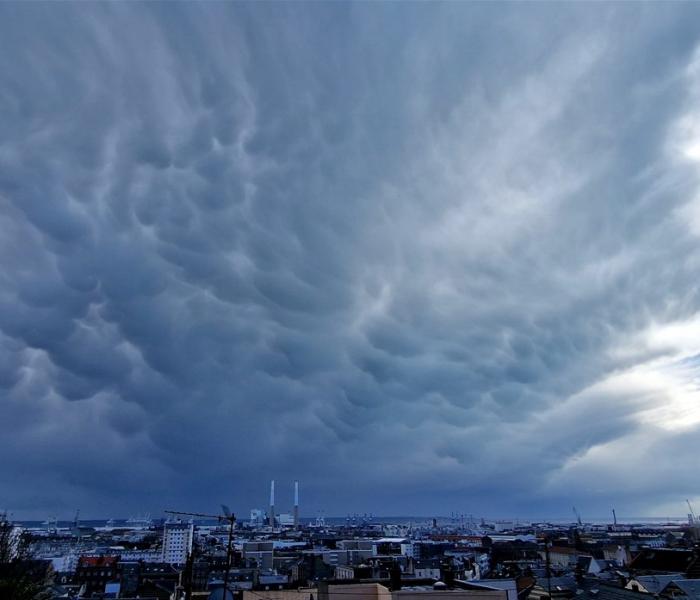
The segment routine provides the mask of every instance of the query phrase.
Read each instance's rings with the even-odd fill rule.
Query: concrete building
[[[170,564],[185,564],[188,554],[192,551],[192,547],[194,535],[194,526],[192,523],[172,522],[166,522],[164,526],[162,553],[162,562]]]
[[[618,566],[624,567],[631,562],[631,558],[629,549],[621,545],[610,545],[603,547],[603,556],[604,560],[611,560],[616,562]]]
[[[268,570],[273,568],[273,557],[274,543],[271,541],[260,542],[250,541],[243,543],[242,552],[243,557],[246,563],[250,565],[256,565],[258,569]]]
[[[372,550],[374,556],[401,555],[414,557],[413,545],[409,539],[398,537],[384,537],[378,539],[372,540]]]
[[[340,565],[335,567],[334,577],[338,580],[351,580],[355,578],[355,568],[351,566]]]
[[[271,589],[265,591],[264,596],[266,600],[308,600],[312,598],[316,599],[318,590],[315,588],[298,588],[300,589],[288,590],[279,590]],[[260,592],[242,591],[242,600],[260,600]]]
[[[439,580],[441,575],[440,563],[440,559],[428,559],[426,560],[418,560],[413,562],[412,568],[414,577],[418,579],[431,578]]]
[[[295,523],[294,519],[294,515],[289,513],[280,513],[277,517],[277,524],[281,527],[293,527]]]
[[[339,550],[323,550],[321,554],[323,562],[333,567],[347,565],[351,563],[348,559],[349,552],[345,550]]]
[[[434,586],[412,586],[392,591],[383,585],[376,583],[342,584],[328,586],[327,591],[319,589],[318,600],[434,600],[438,598],[446,600],[508,600],[507,590],[486,589],[446,589],[438,584]]]
[[[267,517],[265,511],[261,509],[251,509],[250,514],[250,525],[253,527],[262,527],[265,523]]]
[[[74,578],[74,583],[80,586],[83,591],[84,595],[89,596],[93,594],[104,594],[107,583],[114,581],[117,577],[118,561],[118,557],[100,556],[83,556],[79,559]]]
[[[265,591],[264,595],[266,600],[434,600],[438,599],[451,600],[508,600],[507,591],[492,589],[487,590],[465,589],[437,589],[432,586],[417,586],[391,591],[383,585],[376,583],[361,583],[359,584],[342,584],[330,585],[323,589],[307,588],[302,588],[294,590],[273,590]],[[243,600],[260,600],[261,593],[256,592],[243,592]]]
[[[551,564],[555,567],[562,568],[574,568],[576,565],[580,557],[591,557],[590,553],[586,551],[582,551],[575,548],[562,546],[552,546],[549,551],[550,559]],[[546,559],[546,554],[544,550],[540,550],[539,554],[543,561]]]
[[[374,545],[373,540],[339,540],[336,546],[338,550],[347,551],[347,557],[344,562],[346,564],[358,564],[363,562],[375,555],[374,550]],[[338,561],[336,564],[344,564]]]
[[[486,579],[488,580],[483,580],[478,583],[474,582],[471,582],[470,587],[486,590],[504,590],[507,595],[507,600],[518,600],[518,589],[516,581],[513,579]]]
[[[150,563],[156,563],[162,560],[162,551],[155,550],[120,550],[118,553],[121,562],[140,561]]]

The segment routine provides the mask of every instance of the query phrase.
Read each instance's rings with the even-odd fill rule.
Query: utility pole
[[[221,522],[225,521],[229,523],[226,560],[226,566],[224,576],[223,596],[221,600],[227,600],[229,578],[231,565],[232,551],[232,545],[233,533],[236,519],[234,514],[230,512],[228,506],[222,505],[224,515],[214,515],[202,513],[198,513],[168,510],[164,511],[167,514],[183,516],[198,517],[215,519]]]
[[[550,541],[548,536],[545,536],[544,540],[546,561],[546,571],[548,586],[548,590],[549,600],[552,600],[551,591],[551,567],[549,545],[550,547]]]
[[[194,546],[192,552],[188,552],[184,574],[184,596],[185,600],[191,600],[192,594],[193,573],[194,561]]]

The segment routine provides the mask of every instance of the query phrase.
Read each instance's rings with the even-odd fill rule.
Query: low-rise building
[[[74,578],[74,583],[78,584],[84,592],[83,595],[91,595],[97,593],[104,593],[106,584],[117,579],[118,567],[118,558],[111,556],[81,556],[78,562]]]

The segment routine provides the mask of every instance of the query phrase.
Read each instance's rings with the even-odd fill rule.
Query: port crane
[[[577,519],[577,524],[580,526],[582,526],[582,520],[580,514],[577,510],[575,506],[573,508],[573,512],[575,515]]]

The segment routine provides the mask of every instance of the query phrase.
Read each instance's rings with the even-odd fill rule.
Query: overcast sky
[[[572,504],[586,517],[609,515],[684,515],[686,498],[700,502],[700,92],[700,3],[544,3],[0,4],[0,507],[20,518],[71,517],[77,507],[86,516],[117,517],[169,509],[212,511],[225,501],[240,514],[267,503],[269,479],[277,479],[278,512],[291,506],[293,479],[301,480],[302,514],[444,515],[456,510],[486,516],[570,516]]]

